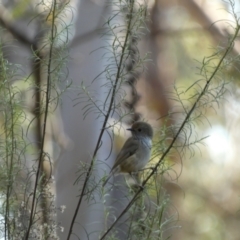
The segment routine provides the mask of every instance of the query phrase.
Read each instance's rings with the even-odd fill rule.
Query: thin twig
[[[52,9],[53,19],[52,17],[51,32],[51,38],[49,52],[47,74],[47,79],[46,100],[45,107],[46,107],[44,113],[43,128],[42,135],[40,152],[38,165],[36,174],[36,178],[34,187],[32,204],[30,218],[28,228],[27,230],[25,239],[27,240],[29,236],[31,227],[34,219],[35,207],[35,203],[37,191],[38,182],[40,175],[42,162],[44,157],[44,147],[46,131],[48,113],[50,97],[51,93],[51,72],[52,60],[54,44],[55,33],[56,31],[55,27],[56,7],[57,3],[56,0],[53,1]],[[39,114],[38,118],[38,122],[42,118],[40,117],[41,109],[41,101],[37,101],[38,106],[37,110]],[[41,97],[41,89],[39,84],[39,88],[36,93],[38,99],[42,98]],[[35,53],[39,55],[39,59],[43,59],[42,58],[38,52]]]
[[[80,196],[73,218],[71,222],[70,227],[68,234],[67,240],[69,240],[72,233],[73,226],[79,210],[83,197],[84,196],[88,181],[91,175],[92,170],[94,165],[94,161],[100,146],[102,137],[106,127],[109,118],[112,110],[112,105],[113,107],[117,87],[120,77],[121,72],[121,68],[123,64],[123,61],[128,44],[128,41],[130,33],[129,28],[130,30],[132,17],[131,17],[128,24],[124,43],[122,47],[122,50],[120,59],[116,76],[115,81],[115,82],[112,89],[109,90],[113,92],[112,93],[110,102],[103,124],[98,139],[93,155],[90,165],[88,169],[86,177],[84,181],[82,190]],[[132,16],[133,11],[134,1],[131,2],[130,16]]]

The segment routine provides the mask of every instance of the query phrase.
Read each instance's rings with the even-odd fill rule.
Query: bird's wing
[[[135,153],[139,147],[139,142],[138,140],[134,140],[131,136],[125,143],[122,148],[121,150],[117,156],[115,163],[112,168],[111,172],[125,160],[134,154],[136,154]]]

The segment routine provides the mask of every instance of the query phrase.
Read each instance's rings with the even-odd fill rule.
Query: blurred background
[[[193,148],[186,149],[183,157],[173,156],[169,160],[173,168],[166,177],[166,182],[164,186],[171,199],[169,213],[177,214],[177,221],[171,229],[167,230],[173,240],[236,240],[240,239],[239,221],[240,217],[240,201],[239,197],[240,181],[240,166],[239,162],[240,150],[238,146],[240,142],[240,125],[239,56],[240,47],[238,39],[233,47],[229,63],[221,72],[221,79],[226,82],[225,89],[221,97],[208,108],[204,109],[204,118],[194,123],[194,135],[204,139]],[[127,96],[136,114],[135,118],[147,119],[157,130],[165,125],[172,126],[180,124],[182,119],[175,113],[167,121],[165,117],[170,112],[182,111],[171,97],[175,87],[183,91],[203,77],[199,75],[203,63],[203,59],[213,54],[216,50],[227,46],[229,38],[234,32],[235,22],[232,12],[233,7],[237,17],[240,11],[240,0],[231,1],[209,0],[138,0],[147,3],[149,13],[148,30],[139,44],[141,54],[150,52],[151,62],[147,64],[145,72],[138,76],[136,83],[137,94],[129,91]],[[59,89],[64,89],[68,80],[72,85],[63,95],[55,116],[51,121],[49,129],[49,137],[46,146],[54,163],[54,170],[55,184],[52,191],[56,193],[56,204],[66,206],[66,211],[58,216],[58,220],[65,229],[60,234],[60,239],[65,239],[77,202],[78,187],[73,185],[76,179],[76,170],[80,160],[88,161],[96,143],[96,137],[100,130],[101,122],[91,113],[84,121],[82,105],[76,103],[80,89],[81,82],[89,86],[93,79],[102,71],[107,62],[102,57],[105,49],[92,53],[90,52],[104,45],[104,40],[99,37],[99,30],[102,26],[111,12],[111,6],[108,2],[101,0],[68,0],[71,7],[69,14],[64,14],[64,22],[72,24],[67,37],[63,31],[62,37],[68,38],[65,42],[69,53],[67,65],[67,78],[59,84]],[[34,21],[34,16],[42,13],[45,5],[51,4],[51,1],[30,0],[1,0],[0,5],[0,23],[2,28],[1,37],[5,46],[4,53],[10,62],[23,65],[17,76],[21,88],[21,81],[33,72],[31,47],[47,29],[46,16],[42,15],[42,20]],[[74,231],[79,233],[85,239],[84,233],[85,229],[79,226],[86,224],[89,231],[101,230],[102,226],[101,221],[103,214],[102,205],[90,206],[85,202],[80,210],[77,220],[78,224]],[[108,156],[110,139],[105,135],[99,158],[103,161]],[[97,92],[97,97],[104,100],[105,92],[100,87],[104,80],[93,83],[92,90]],[[121,139],[115,144],[116,153],[125,139]],[[114,152],[108,160],[109,166],[114,159]],[[33,110],[34,106],[28,105],[29,115]],[[190,100],[185,107],[189,109],[191,105]],[[204,85],[204,81],[199,84]]]

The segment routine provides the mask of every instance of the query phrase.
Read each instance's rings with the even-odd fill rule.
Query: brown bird
[[[122,172],[131,174],[132,173],[137,172],[145,167],[148,162],[151,155],[151,151],[153,132],[152,126],[145,122],[138,121],[133,124],[131,128],[126,130],[131,131],[132,135],[125,143],[116,158],[115,163],[112,168],[106,180],[104,181],[103,186],[105,185],[113,174]]]

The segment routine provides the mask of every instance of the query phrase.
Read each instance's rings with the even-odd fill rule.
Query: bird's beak
[[[135,131],[131,128],[127,128],[129,129],[125,129],[132,132],[133,131]]]

